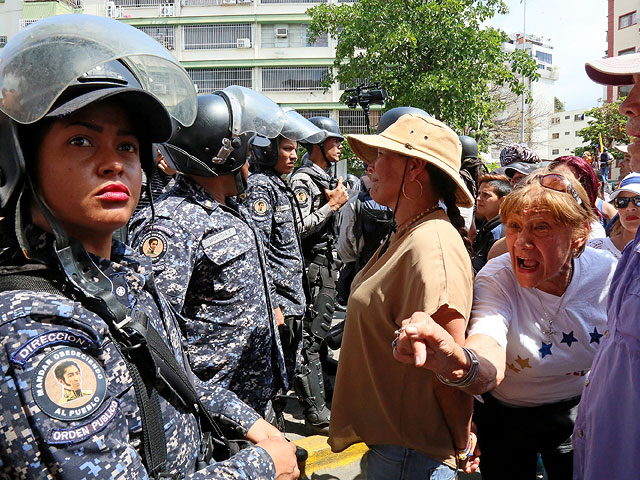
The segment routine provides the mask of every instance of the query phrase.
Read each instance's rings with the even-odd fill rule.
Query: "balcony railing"
[[[81,0],[24,0],[25,3],[41,3],[53,1],[66,5],[74,9],[79,9],[83,8]]]

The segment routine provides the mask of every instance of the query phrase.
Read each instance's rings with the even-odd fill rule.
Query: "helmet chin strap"
[[[242,174],[242,167],[234,173],[234,177],[236,188],[238,193],[237,195],[240,200],[244,200],[246,197],[247,182],[244,178]]]
[[[27,203],[29,196],[24,194],[28,187],[31,199],[38,206],[55,237],[54,250],[64,273],[70,283],[86,297],[88,303],[93,311],[103,313],[113,319],[115,327],[120,329],[126,321],[126,313],[124,308],[112,293],[113,286],[110,280],[95,264],[80,241],[69,237],[56,220],[50,210],[36,192],[30,177],[26,175],[26,183],[23,187],[16,208],[16,232],[19,244],[26,257],[30,258],[31,251],[23,227],[23,219],[24,207],[29,207]]]

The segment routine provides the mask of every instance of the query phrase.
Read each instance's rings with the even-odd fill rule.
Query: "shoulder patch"
[[[46,415],[59,420],[68,421],[76,421],[87,417],[95,413],[105,399],[107,391],[106,376],[104,370],[94,358],[78,349],[70,347],[63,347],[54,351],[48,355],[35,367],[32,379],[32,392],[35,402]]]
[[[58,345],[62,345],[73,346],[79,348],[90,348],[98,346],[89,337],[79,333],[74,333],[63,330],[55,330],[38,335],[30,339],[16,350],[10,357],[10,361],[16,365],[24,367],[29,358],[42,349]]]
[[[308,192],[305,188],[299,187],[301,188],[298,188],[294,191],[296,198],[300,204],[306,204],[308,200],[309,196]]]
[[[151,258],[154,261],[161,259],[168,249],[168,240],[166,235],[162,232],[154,228],[155,229],[144,234],[140,242],[139,252],[144,255]]]
[[[95,434],[103,430],[115,417],[119,407],[118,399],[112,398],[102,413],[95,419],[89,422],[84,423],[68,429],[51,429],[46,442],[50,445],[65,445],[83,442]]]
[[[268,209],[268,204],[266,200],[262,198],[258,198],[260,199],[255,200],[253,204],[253,209],[256,214],[261,216],[265,215]]]

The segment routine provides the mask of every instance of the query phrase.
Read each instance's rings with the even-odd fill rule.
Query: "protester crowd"
[[[2,478],[94,478],[297,479],[306,453],[287,441],[283,415],[288,391],[294,390],[303,409],[307,432],[326,434],[334,453],[362,441],[369,447],[365,468],[369,479],[448,479],[480,469],[483,479],[533,479],[541,457],[548,479],[635,479],[634,458],[640,435],[633,416],[640,389],[636,374],[640,200],[640,54],[587,63],[587,75],[604,85],[635,85],[620,107],[634,144],[616,147],[624,156],[618,188],[604,195],[614,157],[605,149],[595,158],[566,156],[546,161],[525,145],[513,144],[502,149],[499,169],[487,171],[473,137],[461,136],[423,110],[411,107],[391,108],[380,118],[376,135],[343,135],[334,120],[284,109],[254,90],[236,86],[198,97],[188,75],[168,52],[136,28],[102,17],[66,15],[42,20],[12,38],[0,52],[0,178],[0,321],[2,353],[0,472]],[[366,168],[360,180],[333,176],[345,140]],[[331,329],[335,308],[347,309],[345,322]],[[154,89],[154,76],[170,83],[170,96]],[[336,375],[334,391],[325,381],[326,375]],[[330,349],[342,348],[337,366]]]

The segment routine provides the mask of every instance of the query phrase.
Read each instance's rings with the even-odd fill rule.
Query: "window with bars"
[[[323,90],[322,81],[328,74],[328,67],[267,67],[262,69],[262,91],[288,91],[311,90]]]
[[[4,47],[6,45],[7,41],[7,36],[5,35],[0,35],[0,48]]]
[[[619,17],[619,29],[625,28],[636,24],[637,22],[637,11],[636,11],[623,15]]]
[[[253,88],[252,75],[252,68],[212,68],[210,69],[185,69],[188,73],[197,87],[198,93],[211,93],[217,90],[223,89],[231,85],[238,85],[249,88]]]
[[[188,25],[182,26],[182,33],[184,48],[186,50],[200,50],[217,49],[236,48],[240,45],[244,46],[252,44],[252,24],[215,24],[213,25]]]
[[[319,116],[324,117],[329,117],[330,115],[330,111],[328,110],[297,110],[298,113],[304,117],[308,119],[310,118]]]
[[[21,30],[34,23],[38,21],[38,19],[22,19],[20,20],[19,21],[19,30]]]
[[[117,6],[128,8],[144,7],[157,6],[169,5],[171,3],[167,0],[112,0],[116,7]]]
[[[355,110],[345,110],[339,112],[339,124],[340,130],[343,135],[348,134],[368,134],[364,113],[360,108]],[[379,122],[380,111],[372,111],[370,112],[369,121],[373,129]]]
[[[149,36],[153,38],[166,48],[170,50],[175,49],[175,28],[172,26],[141,26],[137,28],[145,33]]]
[[[289,4],[300,3],[304,4],[315,3],[327,3],[327,0],[260,0],[261,5],[262,4]]]
[[[264,48],[289,48],[312,47],[328,47],[328,34],[324,34],[316,39],[314,43],[310,41],[308,30],[308,24],[264,24],[261,28],[261,46]]]
[[[213,6],[222,5],[245,4],[253,4],[253,0],[182,0],[182,6]]]

